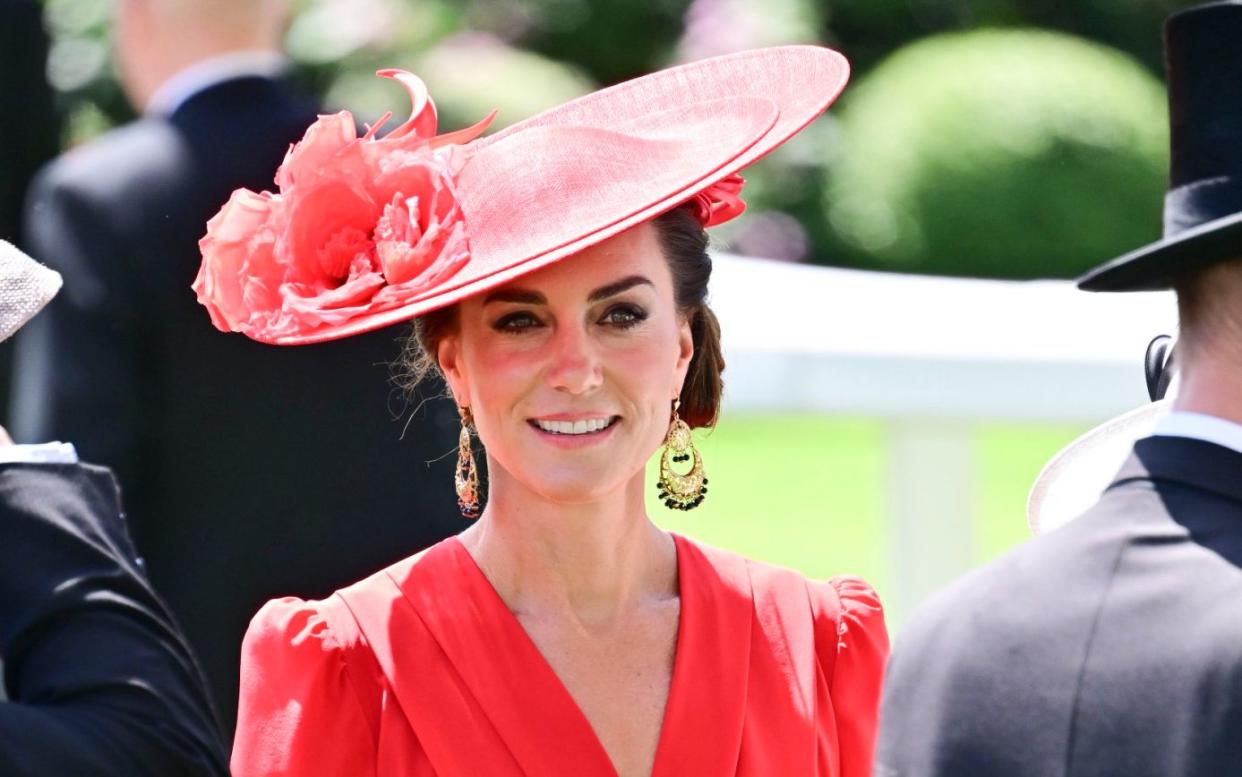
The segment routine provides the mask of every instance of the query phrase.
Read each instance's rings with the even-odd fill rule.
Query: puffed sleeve
[[[374,721],[366,714],[363,700],[346,667],[345,646],[329,626],[322,610],[326,603],[307,602],[293,597],[270,601],[254,616],[243,642],[238,719],[231,766],[234,777],[318,777],[375,775],[376,769]]]
[[[836,714],[841,777],[870,777],[878,726],[878,712],[883,674],[889,653],[889,640],[881,604],[875,590],[860,578],[849,576],[839,576],[829,580],[839,599],[840,607],[830,692]]]

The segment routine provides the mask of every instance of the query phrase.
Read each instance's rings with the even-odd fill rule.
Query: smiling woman
[[[705,229],[742,213],[740,170],[787,139],[825,109],[847,80],[845,60],[827,49],[792,46],[703,61],[612,87],[478,140],[484,125],[436,137],[434,106],[414,76],[390,71],[415,98],[414,117],[386,136],[354,137],[352,118],[322,117],[281,167],[278,194],[239,192],[209,227],[197,291],[218,326],[277,344],[319,343],[413,318],[417,327],[407,351],[414,377],[440,373],[462,413],[462,441],[456,483],[463,515],[474,520],[462,533],[320,601],[276,599],[256,614],[243,647],[242,692],[232,767],[235,775],[814,775],[860,777],[870,774],[879,682],[888,647],[880,605],[870,587],[854,577],[818,582],[662,531],[646,515],[645,464],[664,443],[659,491],[667,506],[689,510],[704,499],[709,485],[690,428],[715,424],[722,392],[720,330],[706,300],[711,267]],[[482,508],[470,431],[486,449],[490,494]]]

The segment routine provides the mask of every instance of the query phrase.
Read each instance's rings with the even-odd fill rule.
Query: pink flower
[[[379,75],[396,79],[408,89],[413,103],[411,119],[381,139],[375,135],[388,116],[359,139],[350,112],[320,117],[288,152],[276,176],[277,194],[239,189],[209,223],[200,244],[203,261],[193,287],[216,327],[268,342],[344,323],[354,318],[403,306],[453,275],[469,259],[470,249],[447,155],[453,144],[465,143],[483,133],[495,114],[468,129],[436,137],[436,110],[421,80],[405,71],[379,71]]]
[[[733,174],[717,182],[698,194],[690,202],[695,212],[695,216],[704,228],[712,227],[728,221],[738,216],[745,211],[746,205],[740,196],[745,180],[740,174]]]

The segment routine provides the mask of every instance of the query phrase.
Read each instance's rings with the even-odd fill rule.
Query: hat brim
[[[268,341],[280,345],[301,345],[343,338],[403,322],[496,287],[579,252],[668,211],[771,152],[819,116],[840,95],[849,78],[849,64],[839,52],[817,46],[790,46],[756,50],[704,60],[664,70],[587,95],[469,144],[459,188],[467,230],[471,234],[472,258],[465,268],[443,284],[400,307]],[[633,179],[642,182],[641,196],[630,190],[610,198],[582,190],[581,207],[594,207],[598,212],[548,229],[512,234],[524,244],[519,248],[497,237],[485,214],[492,209],[486,198],[502,203],[512,171],[504,171],[503,160],[533,138],[573,136],[592,131],[645,141],[654,149],[677,143],[675,154],[658,167],[634,171]],[[566,167],[552,165],[547,176],[553,183]],[[567,145],[547,143],[550,154],[562,153]],[[647,160],[634,154],[635,165]],[[526,171],[527,180],[540,173]]]
[[[1210,221],[1166,239],[1153,243],[1131,252],[1090,271],[1077,280],[1078,288],[1087,291],[1151,291],[1171,288],[1176,277],[1186,272],[1202,268],[1222,260],[1242,256],[1242,212]]]
[[[60,274],[40,264],[10,243],[0,239],[0,342],[8,339],[55,297],[63,284]]]
[[[1044,534],[1069,522],[1095,504],[1116,475],[1137,440],[1150,435],[1158,421],[1171,410],[1173,398],[1167,398],[1143,406],[1109,420],[1078,437],[1051,458],[1034,481],[1029,493],[1027,504],[1027,521],[1033,534]]]

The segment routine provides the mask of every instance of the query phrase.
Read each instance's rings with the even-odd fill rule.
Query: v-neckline
[[[492,600],[489,607],[506,629],[514,633],[514,640],[522,643],[521,650],[531,655],[532,668],[537,665],[539,674],[550,675],[544,680],[549,684],[555,683],[561,697],[574,710],[574,726],[582,728],[584,739],[589,738],[598,754],[607,765],[607,770],[599,773],[614,777],[619,776],[616,767],[586,714],[565,683],[516,615],[507,605],[490,579],[459,538],[454,537],[455,551],[464,558],[474,573],[473,578],[479,595]],[[663,743],[669,706],[686,632],[682,594],[685,571],[682,566],[683,552],[676,535],[672,535],[674,540],[679,606],[673,665],[663,711],[657,748],[657,757]]]
[[[454,537],[441,544],[440,564],[416,564],[427,571],[446,562],[457,574],[424,578],[421,585],[408,577],[401,589],[422,617],[526,775],[565,773],[566,765],[585,777],[617,777],[617,771],[585,713],[460,540]],[[673,668],[651,777],[687,774],[731,774],[736,764],[744,709],[753,604],[745,562],[729,553],[710,560],[698,546],[675,533],[680,607]],[[443,596],[445,580],[458,580],[466,602]]]

